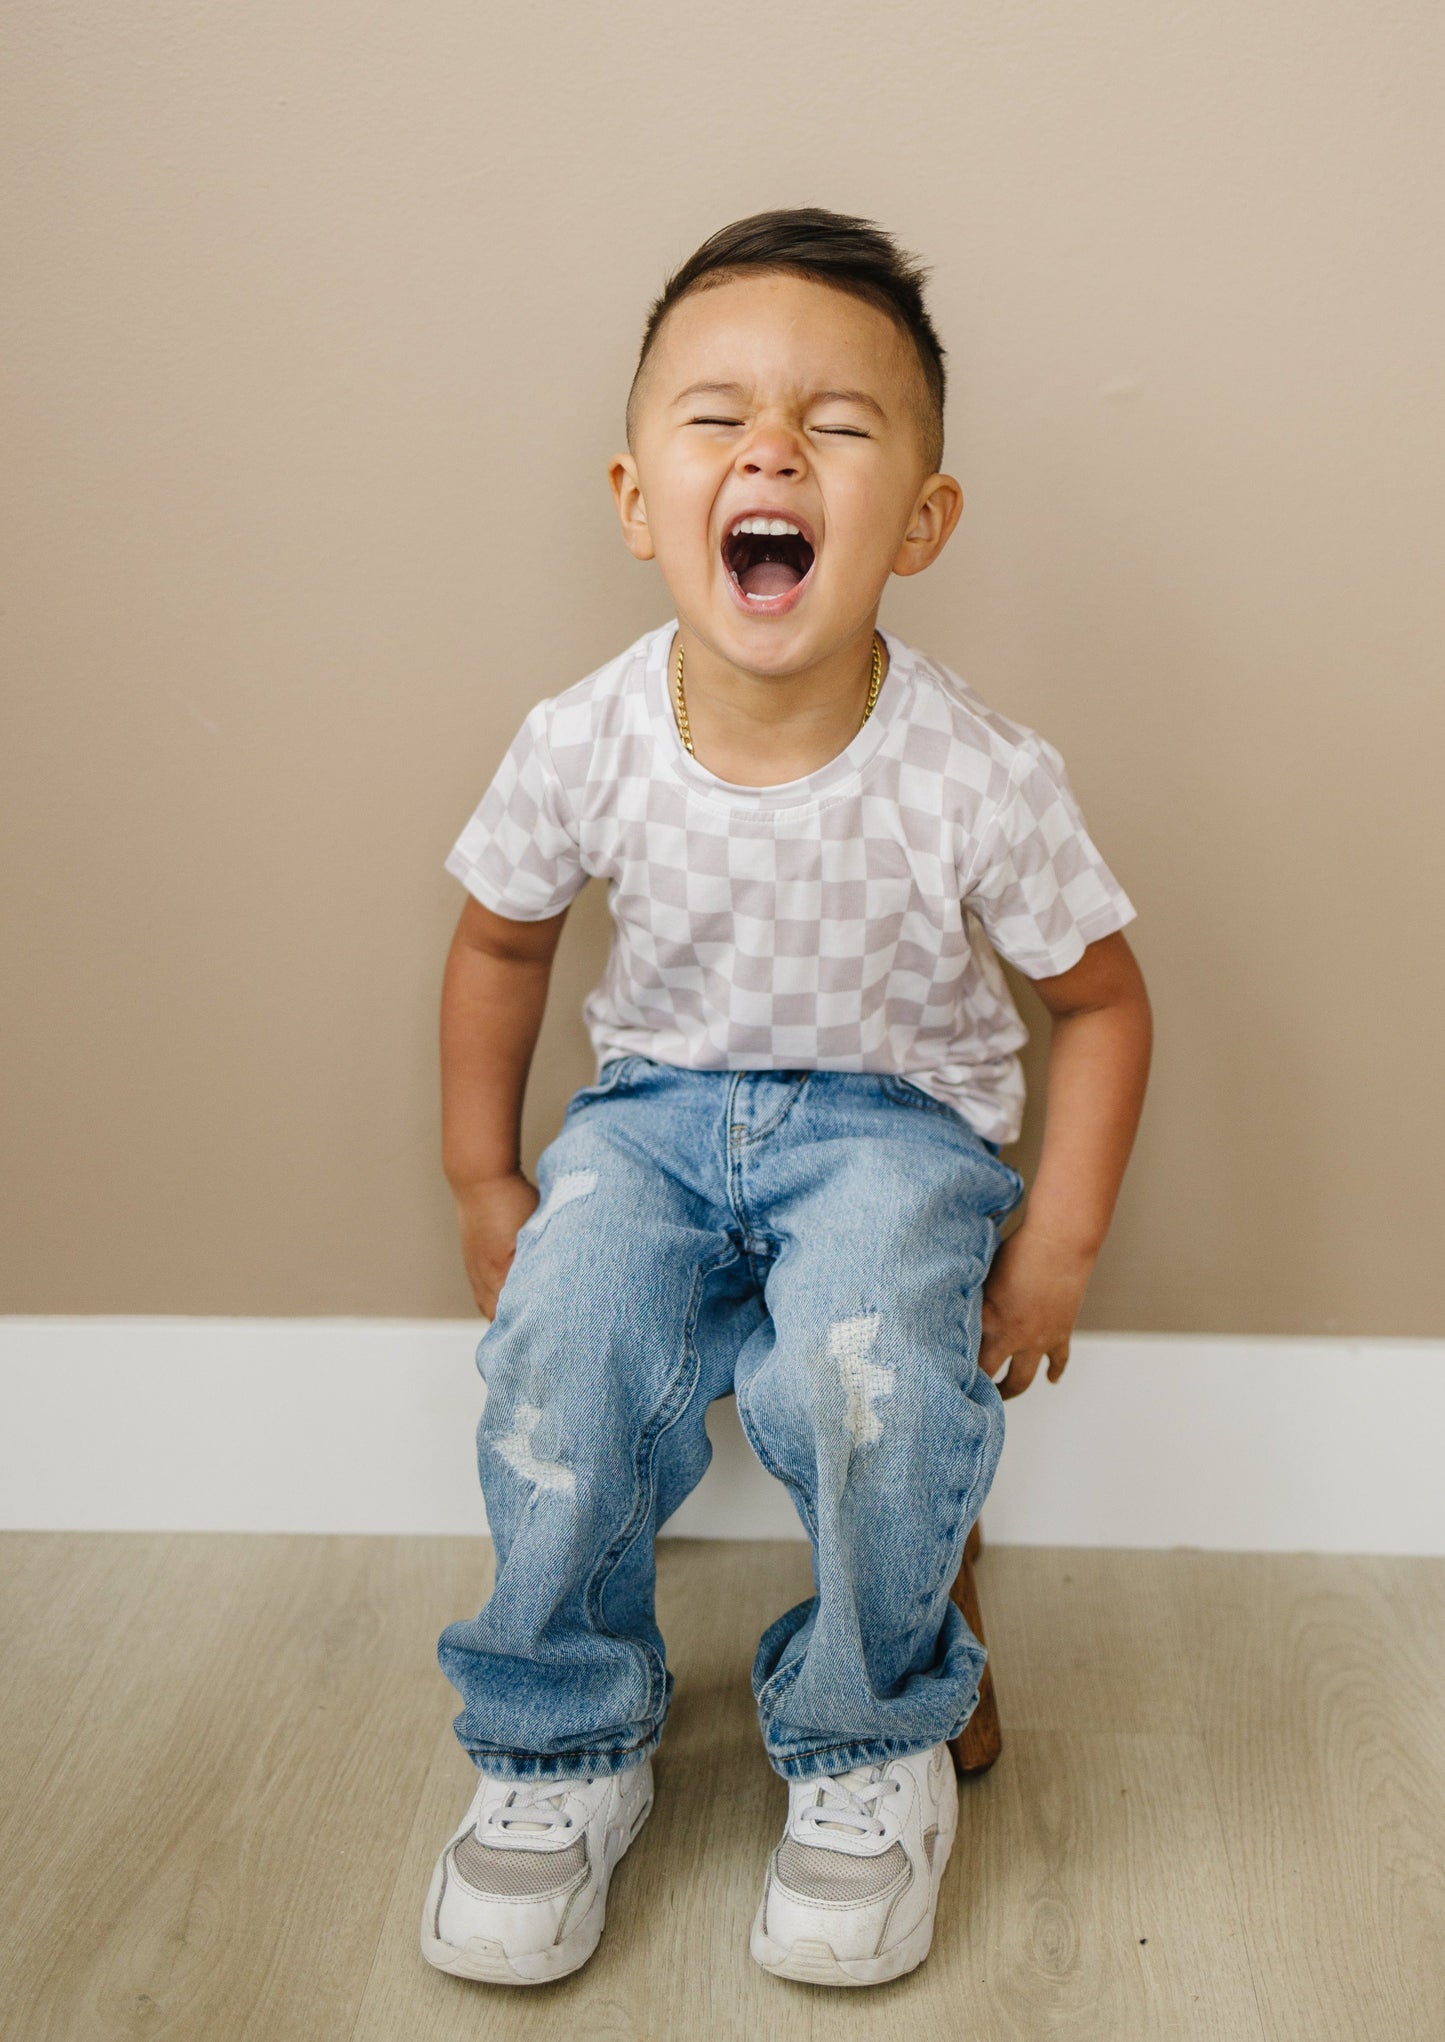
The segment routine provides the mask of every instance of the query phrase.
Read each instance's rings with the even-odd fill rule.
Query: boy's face
[[[680,619],[717,657],[753,674],[786,677],[825,660],[870,626],[889,573],[916,573],[935,558],[956,522],[963,500],[956,481],[928,471],[923,413],[927,391],[912,343],[883,312],[839,290],[788,274],[753,274],[695,292],[670,310],[657,336],[636,396],[632,450],[614,459],[610,473],[627,543],[637,558],[656,558]],[[741,532],[738,525],[760,519],[791,525],[793,532]]]

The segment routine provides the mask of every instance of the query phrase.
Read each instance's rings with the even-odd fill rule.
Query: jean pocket
[[[613,1095],[623,1088],[635,1074],[636,1067],[645,1060],[630,1055],[613,1059],[605,1064],[592,1084],[579,1089],[568,1103],[564,1117],[576,1110]]]
[[[898,1104],[923,1111],[960,1136],[968,1147],[981,1154],[1008,1185],[1006,1201],[998,1210],[1001,1216],[1006,1216],[1016,1208],[1025,1194],[1026,1186],[1020,1174],[1001,1158],[997,1143],[981,1135],[963,1113],[952,1105],[931,1095],[900,1075],[881,1074],[880,1083],[884,1095]]]
[[[999,1171],[1003,1172],[1009,1184],[1009,1195],[1006,1202],[995,1214],[996,1220],[1001,1220],[1013,1213],[1022,1202],[1026,1194],[1027,1186],[1021,1174],[995,1154],[993,1159]]]
[[[879,1080],[884,1095],[897,1104],[924,1111],[943,1118],[945,1122],[963,1130],[978,1140],[975,1132],[959,1111],[950,1104],[937,1098],[909,1080],[895,1073],[883,1073]]]

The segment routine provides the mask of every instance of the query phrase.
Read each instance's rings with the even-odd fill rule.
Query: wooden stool
[[[949,1743],[960,1776],[978,1776],[991,1767],[1001,1752],[1002,1739],[990,1659],[980,1680],[978,1704],[959,1736]],[[982,1551],[981,1522],[975,1522],[966,1539],[962,1563],[950,1594],[980,1644],[985,1640],[973,1564]]]

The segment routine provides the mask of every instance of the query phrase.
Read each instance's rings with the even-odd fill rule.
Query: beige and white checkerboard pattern
[[[634,1052],[686,1067],[867,1070],[897,1073],[959,1110],[983,1136],[1004,1143],[1017,1137],[1024,1101],[1018,1050],[1027,1038],[993,950],[1034,979],[1069,969],[1090,942],[1128,924],[1136,912],[1088,835],[1058,753],[1037,734],[985,706],[956,675],[884,632],[890,662],[875,712],[845,752],[806,779],[760,790],[724,784],[686,753],[677,735],[667,687],[675,620],[650,632],[595,673],[531,711],[445,865],[484,905],[509,918],[533,921],[561,912],[592,874],[607,879],[615,934],[605,974],[583,1008],[599,1063]]]

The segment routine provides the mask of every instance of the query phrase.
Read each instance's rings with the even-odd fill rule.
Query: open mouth
[[[735,521],[722,545],[723,560],[735,585],[748,603],[773,603],[792,594],[809,574],[815,558],[815,548],[796,524],[782,518],[754,515]]]

